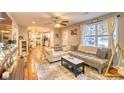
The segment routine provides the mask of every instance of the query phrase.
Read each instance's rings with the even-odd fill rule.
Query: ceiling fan
[[[65,20],[60,17],[52,17],[52,19],[54,27],[56,27],[67,26],[69,22],[68,20]]]

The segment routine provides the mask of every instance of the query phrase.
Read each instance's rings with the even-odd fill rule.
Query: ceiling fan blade
[[[70,21],[61,21],[64,23],[68,23]]]
[[[60,25],[67,26],[67,24],[61,23],[62,24]]]

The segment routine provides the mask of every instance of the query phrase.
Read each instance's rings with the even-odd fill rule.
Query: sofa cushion
[[[103,48],[99,48],[98,47],[96,56],[100,58],[105,59],[108,51],[106,50],[108,49]]]
[[[91,65],[102,64],[103,64],[107,62],[109,60],[99,58],[93,55],[85,54],[87,53],[75,52],[70,52],[70,55],[72,55],[79,58],[84,60],[86,62],[84,63],[91,62],[93,64]]]
[[[96,47],[86,46],[84,46],[80,44],[78,48],[78,52],[79,51],[92,54],[96,54],[97,50]]]
[[[58,51],[53,53],[53,57],[60,57],[68,53],[64,52],[65,51]]]
[[[87,62],[92,62],[92,64],[96,65],[94,64],[98,65],[96,64],[101,64],[101,65],[107,62],[107,60],[99,58],[95,56],[89,55],[91,56],[87,55],[84,55],[81,57],[87,60]]]

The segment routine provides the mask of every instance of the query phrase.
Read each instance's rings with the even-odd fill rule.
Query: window
[[[97,47],[103,47],[107,48],[108,46],[108,38],[109,40],[108,36],[98,36],[97,40],[98,38],[97,42],[98,40]]]
[[[85,34],[84,39],[84,45],[89,46],[95,46],[96,44],[96,40],[95,36],[96,32],[95,29],[96,31],[96,25],[94,24],[90,24],[92,25],[87,25],[85,29],[84,36]]]
[[[100,22],[99,22],[91,24],[86,25],[83,38],[83,44],[86,46],[103,47],[106,47],[107,49],[108,45],[109,36],[108,33],[107,28],[104,22],[102,21]]]
[[[104,22],[103,21],[98,23],[97,23],[96,27],[97,26],[96,32],[97,31],[96,37],[97,39],[97,45],[95,46],[100,47],[106,47],[107,49],[108,45],[109,40],[108,42],[109,38],[109,37],[108,33],[107,28]]]

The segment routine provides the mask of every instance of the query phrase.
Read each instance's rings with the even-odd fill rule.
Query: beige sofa
[[[45,50],[45,55],[46,59],[50,62],[60,61],[61,60],[61,56],[68,54],[68,52],[66,51],[58,50],[60,51],[55,51],[54,48],[50,48],[46,47]]]
[[[85,47],[81,45],[79,45],[79,47],[77,51],[73,51],[69,52],[69,54],[78,58],[84,60],[85,64],[95,68],[97,69],[99,73],[102,73],[103,69],[106,67],[111,56],[111,49],[104,49],[106,48],[102,49],[97,49],[94,47]]]
[[[98,49],[94,47],[85,47],[81,45],[78,45],[80,46],[76,49],[78,50],[73,50],[69,47],[63,47],[63,51],[54,51],[54,48],[45,48],[45,55],[47,59],[49,62],[53,62],[61,60],[61,56],[68,54],[76,57],[82,60],[84,60],[84,62],[85,64],[97,69],[99,73],[102,73],[103,69],[106,67],[111,56],[111,49],[103,48],[105,49]],[[100,56],[97,54],[101,54]]]

